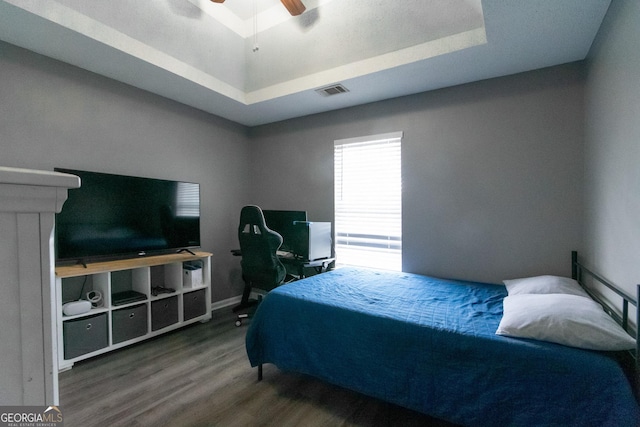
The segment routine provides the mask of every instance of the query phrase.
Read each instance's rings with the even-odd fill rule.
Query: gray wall
[[[570,274],[570,251],[581,247],[582,224],[583,112],[584,79],[581,64],[571,64],[392,100],[253,128],[250,132],[252,143],[252,200],[264,208],[281,209],[306,209],[312,221],[333,221],[333,140],[403,130],[403,270],[437,276],[497,282],[505,278],[537,274]]]
[[[581,179],[583,163],[583,79],[581,63],[563,66],[431,92],[249,129],[59,62],[2,43],[0,47],[0,140],[2,165],[46,169],[58,166],[201,182],[203,186],[203,249],[213,251],[214,301],[241,293],[238,261],[227,251],[237,246],[236,229],[238,211],[243,204],[254,203],[270,209],[307,209],[313,221],[333,221],[333,140],[403,130],[403,216],[404,270],[441,276],[498,282],[502,278],[544,273],[569,274],[568,253],[581,245],[582,217]]]
[[[636,295],[635,285],[640,283],[640,51],[637,44],[640,39],[640,2],[633,0],[614,0],[611,5],[588,58],[586,141],[586,165],[585,169],[586,195],[586,223],[585,256],[594,269],[617,284],[624,287],[631,295]]]
[[[202,245],[204,250],[213,252],[213,299],[218,300],[238,295],[242,288],[238,261],[229,255],[229,249],[237,246],[236,227],[239,209],[247,202],[249,177],[246,172],[249,162],[249,145],[245,127],[230,122],[117,82],[7,44],[0,42],[0,165],[48,170],[59,167],[199,182],[202,190]]]

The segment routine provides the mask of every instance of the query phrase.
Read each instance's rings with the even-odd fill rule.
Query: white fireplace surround
[[[53,235],[55,213],[59,212],[67,198],[67,189],[80,187],[80,179],[73,175],[44,171],[5,167],[0,166],[0,285],[3,294],[0,300],[0,385],[0,405],[59,405],[54,310],[54,258]]]

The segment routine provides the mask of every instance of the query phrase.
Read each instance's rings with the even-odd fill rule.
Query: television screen
[[[294,252],[295,244],[297,236],[295,232],[299,229],[294,226],[296,222],[307,222],[307,211],[275,210],[263,210],[263,213],[267,227],[272,230],[280,234],[283,238],[283,243],[280,249],[283,251]]]
[[[200,184],[57,168],[56,171],[80,176],[81,188],[68,190],[68,198],[55,220],[56,258],[57,263],[100,258],[118,258],[156,253],[167,253],[200,246]]]

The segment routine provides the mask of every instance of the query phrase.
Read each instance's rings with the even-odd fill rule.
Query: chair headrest
[[[240,224],[250,224],[257,225],[263,228],[266,226],[264,216],[260,207],[253,205],[247,205],[242,208],[240,216]]]

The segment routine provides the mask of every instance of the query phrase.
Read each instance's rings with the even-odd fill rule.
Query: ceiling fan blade
[[[307,9],[304,5],[301,0],[281,0],[282,3],[293,17],[301,14]]]
[[[303,13],[307,9],[304,5],[301,0],[281,0],[282,3],[286,8],[292,16],[297,16]],[[225,0],[210,0],[211,2],[218,3],[224,3]]]

